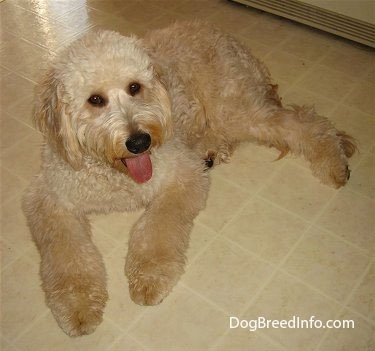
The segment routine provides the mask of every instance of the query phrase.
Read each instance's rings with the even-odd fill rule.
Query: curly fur
[[[125,270],[132,299],[138,304],[157,305],[169,294],[183,272],[189,235],[195,217],[205,206],[209,183],[204,161],[209,158],[215,164],[228,161],[235,147],[241,142],[252,141],[279,149],[282,157],[289,152],[305,157],[310,162],[313,173],[324,183],[337,187],[344,185],[349,175],[347,160],[355,150],[353,140],[345,133],[337,130],[327,119],[316,114],[312,108],[294,106],[290,108],[283,107],[267,69],[243,46],[229,35],[197,23],[183,23],[150,33],[143,39],[122,36],[114,32],[100,31],[86,35],[60,53],[51,63],[42,83],[38,89],[34,116],[35,124],[45,137],[45,144],[42,149],[42,168],[24,196],[23,206],[31,232],[41,255],[41,277],[47,303],[61,328],[71,336],[92,333],[101,320],[107,298],[105,269],[101,256],[91,240],[87,214],[115,211],[130,211],[145,207],[144,213],[131,230]],[[141,132],[151,136],[151,144],[144,153],[152,164],[152,178],[140,184],[130,176],[126,161],[136,156],[124,146],[130,137]],[[102,106],[94,106],[87,101],[94,93],[102,96],[107,103]],[[142,89],[135,95],[130,94],[128,88],[133,81],[139,83]]]

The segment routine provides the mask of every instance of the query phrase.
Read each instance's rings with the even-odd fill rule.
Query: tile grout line
[[[324,211],[328,204],[325,205],[318,213],[312,221],[306,223],[309,223],[299,238],[294,244],[288,252],[280,261],[277,265],[272,264],[273,267],[276,267],[274,269],[268,277],[259,288],[253,296],[245,306],[243,311],[240,315],[241,317],[245,313],[248,308],[252,305],[257,298],[278,272],[283,271],[281,267],[287,260],[291,255],[302,240],[306,237],[308,232],[314,225],[317,215]],[[267,183],[271,181],[281,169],[281,168],[276,172],[269,178],[264,186],[259,188],[253,195],[236,213],[219,231],[219,236],[226,237],[222,235],[222,234],[226,227],[228,227],[248,204],[256,197],[263,199],[259,192],[265,187]],[[217,347],[221,339],[225,337],[228,333],[227,330],[212,347]],[[296,214],[288,210],[287,211],[296,216]],[[268,200],[266,201],[273,204],[274,203]],[[301,219],[305,222],[307,221],[301,217]],[[262,258],[262,262],[263,261],[268,262]],[[287,209],[281,208],[285,211]],[[335,197],[334,195],[331,200]]]
[[[331,236],[351,247],[355,249],[360,252],[362,256],[365,256],[369,258],[370,260],[374,255],[375,254],[363,248],[348,240],[343,237],[342,237],[333,231],[330,230],[318,224],[314,224],[314,227],[318,229],[322,230]]]
[[[339,320],[339,318],[346,309],[353,313],[354,312],[372,325],[375,326],[375,322],[371,321],[356,310],[353,311],[352,309],[347,306],[351,299],[362,282],[364,278],[369,271],[372,265],[375,261],[375,259],[372,259],[369,263],[365,270],[364,270],[355,283],[353,288],[346,298],[337,312],[334,318]],[[327,338],[329,334],[330,329],[326,329],[321,338],[314,349],[314,351],[319,351],[319,350],[321,346]]]
[[[206,302],[213,308],[218,311],[219,311],[227,316],[230,315],[227,310],[209,298],[202,294],[198,291],[192,288],[186,283],[184,281],[180,281],[179,283],[181,286],[182,287],[192,293],[197,297],[198,297]]]
[[[238,313],[239,317],[243,317],[244,315],[248,309],[260,295],[263,291],[265,287],[269,284],[277,273],[278,271],[277,266],[263,282],[255,292],[251,299],[244,305],[243,312]],[[212,347],[217,347],[222,341],[229,333],[229,329],[227,329],[217,340],[213,345]]]
[[[348,305],[351,299],[352,299],[365,277],[369,272],[372,266],[375,262],[375,258],[374,258],[372,259],[371,259],[366,267],[362,273],[357,279],[357,280],[354,285],[353,288],[346,298],[343,303],[343,309],[348,308],[350,308]],[[358,312],[356,312],[357,314],[362,315],[362,313]],[[367,320],[368,319],[366,316],[362,316]],[[375,321],[373,322],[370,323],[375,325]]]
[[[322,214],[318,212],[312,220],[307,219],[300,215],[266,198],[259,194],[254,197],[256,197],[285,212],[302,221],[307,224],[311,227],[315,227],[323,230],[329,234],[337,238],[341,241],[356,249],[366,256],[372,255],[371,253],[363,248],[348,240],[340,236],[334,232],[318,224],[317,222]],[[345,190],[353,193],[365,199],[373,200],[373,199],[362,194],[354,191],[350,189]],[[321,211],[324,212],[329,205],[328,201],[324,207],[323,207]],[[335,198],[337,193],[335,193],[332,199],[329,200],[329,202]],[[303,166],[297,165],[301,168]],[[338,192],[340,191],[342,190],[338,190]]]
[[[213,242],[218,239],[218,236],[222,234],[223,229],[228,223],[228,222],[218,231],[214,231],[210,228],[210,230],[216,234],[208,243],[201,251],[199,255],[196,255],[200,257],[201,255],[212,243]],[[254,198],[258,197],[262,198],[261,197],[258,191],[255,196],[250,199],[249,198],[246,202],[247,204],[251,202]],[[233,217],[230,218],[230,220],[234,221],[235,219],[234,217],[238,218],[238,216],[240,212],[236,212]],[[281,46],[281,43],[283,43],[288,39],[286,39],[283,41],[273,49],[274,52],[275,48],[277,48]],[[133,336],[129,333],[126,334],[130,337]],[[310,227],[314,226],[310,223],[309,226]],[[353,292],[354,294],[353,290],[354,292],[356,288],[353,288],[352,294]],[[269,337],[266,335],[262,335],[267,338]],[[115,344],[113,342],[110,347],[111,347]],[[224,238],[229,240],[231,239],[226,238],[223,236]],[[338,105],[334,108],[336,109],[339,105]],[[206,224],[205,226],[207,228],[209,228]],[[283,271],[281,268],[278,270]],[[296,214],[293,213],[295,217]],[[242,207],[245,208],[245,205]],[[146,311],[143,313],[146,314]],[[267,200],[270,202],[272,201]],[[35,45],[34,42],[33,45]],[[282,208],[281,205],[280,208]],[[292,213],[291,210],[290,213]],[[195,291],[193,290],[192,290],[193,292]],[[345,308],[344,306],[343,310]],[[341,101],[343,98],[340,100]],[[295,278],[294,275],[293,277]],[[133,339],[135,340],[134,337]],[[274,339],[269,339],[272,340]],[[286,210],[285,208],[284,210]],[[330,231],[329,233],[331,233]],[[348,308],[347,306],[346,308]],[[302,235],[303,237],[303,234]],[[321,342],[320,343],[321,345]]]
[[[46,309],[46,310],[37,316],[34,321],[25,327],[24,330],[19,333],[14,337],[12,345],[17,345],[17,342],[26,334],[40,321],[48,314],[52,312],[50,310],[47,306]]]
[[[317,67],[321,64],[321,63],[328,55],[332,50],[332,48],[330,47],[325,54],[324,54],[319,58],[317,60],[313,61],[313,63],[310,67],[306,69],[306,71],[301,74],[288,88],[284,93],[284,95],[285,95],[290,92],[290,90],[294,89],[301,81]],[[310,90],[305,88],[305,90],[309,91],[310,93]],[[316,93],[314,92],[313,92],[314,94]],[[336,100],[335,103],[337,103]]]
[[[227,222],[225,222],[221,228],[217,230],[218,234],[222,234],[238,217],[245,207],[249,205],[260,192],[264,190],[279,173],[285,166],[285,163],[279,166],[272,175],[268,177],[266,181],[256,189],[257,190],[251,193],[247,193],[249,194],[248,200],[244,201],[243,205],[239,207],[239,208]],[[230,184],[232,184],[233,183],[227,181],[226,178],[220,178],[226,181]]]
[[[122,328],[110,318],[107,318],[108,321],[119,331],[119,335],[108,345],[107,346],[106,351],[110,351],[116,344],[117,343],[125,336],[129,338],[134,342],[140,346],[145,350],[149,350],[149,349],[131,334],[127,331],[126,331]]]
[[[31,247],[24,249],[24,251],[21,251],[16,248],[15,250],[16,252],[16,256],[8,262],[4,264],[2,262],[1,269],[1,274],[5,271],[12,265],[20,259],[24,257],[25,259],[26,260],[30,262],[30,260],[27,255],[27,252],[31,250]],[[6,238],[1,238],[2,242],[1,244],[4,249],[4,243],[7,247],[9,243],[4,239]],[[32,242],[32,240],[30,237],[30,241]],[[34,242],[33,245],[35,245]]]
[[[287,259],[291,253],[297,247],[304,237],[306,232],[310,226],[308,226],[305,230],[303,234],[301,234],[300,238],[296,241],[292,247],[288,252],[280,261],[277,265],[272,265],[275,267],[274,268],[268,277],[263,282],[256,291],[252,297],[245,305],[242,312],[238,315],[242,318],[247,311],[250,307],[251,307],[258,297],[262,294],[264,290],[279,272],[282,265]],[[217,341],[214,345],[214,347],[217,347],[225,336],[229,333],[228,329]]]

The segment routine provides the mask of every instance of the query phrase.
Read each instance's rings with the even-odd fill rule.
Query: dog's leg
[[[47,195],[39,188],[33,189],[24,196],[23,207],[31,232],[41,255],[41,266],[40,271],[43,289],[46,295],[46,301],[60,327],[70,336],[77,336],[92,333],[101,322],[103,311],[107,298],[105,268],[98,250],[91,241],[89,224],[86,217],[58,205],[51,196]]]
[[[351,157],[356,149],[353,139],[345,133],[336,129],[330,121],[324,117],[317,115],[313,108],[299,107],[295,106],[290,109],[280,107],[267,112],[261,111],[252,119],[250,127],[248,131],[251,137],[256,139],[259,143],[278,148],[281,152],[280,158],[290,151],[295,154],[304,156],[309,162],[314,175],[318,177],[322,182],[337,188],[344,185],[349,178],[350,174],[347,159]]]
[[[125,271],[129,281],[129,288],[131,297],[135,303],[142,305],[155,305],[160,303],[168,294],[177,282],[184,271],[185,259],[185,252],[188,246],[189,235],[196,215],[204,208],[208,190],[208,180],[203,174],[203,167],[201,173],[193,180],[193,175],[187,172],[182,178],[160,191],[159,195],[155,197],[140,219],[134,226],[131,233]]]

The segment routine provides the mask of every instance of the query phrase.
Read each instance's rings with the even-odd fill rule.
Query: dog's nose
[[[143,152],[147,150],[150,146],[151,144],[151,138],[149,134],[145,133],[136,133],[138,134],[131,135],[127,140],[125,143],[126,147],[130,152],[134,154],[138,154]]]

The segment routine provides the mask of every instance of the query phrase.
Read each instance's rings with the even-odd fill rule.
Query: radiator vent
[[[375,48],[375,25],[321,8],[294,0],[234,0],[234,1],[271,13],[329,32]]]

